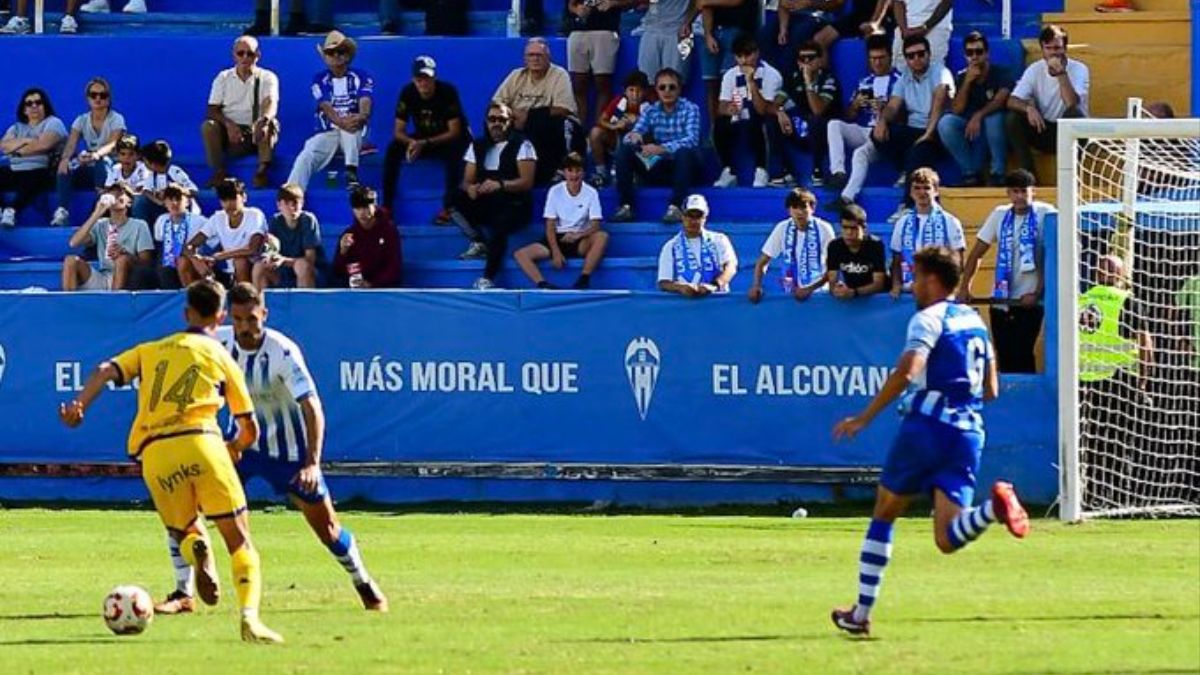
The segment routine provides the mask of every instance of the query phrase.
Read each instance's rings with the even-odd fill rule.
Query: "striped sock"
[[[190,597],[195,595],[194,582],[194,570],[183,557],[180,548],[180,543],[168,533],[167,537],[169,554],[173,565],[176,584],[176,592],[182,593]]]
[[[964,509],[951,522],[947,530],[948,537],[955,550],[961,549],[981,535],[996,518],[992,502],[990,498],[977,508]]]
[[[857,603],[854,609],[854,620],[861,622],[867,620],[875,602],[882,579],[883,569],[889,563],[892,547],[893,523],[874,519],[870,523],[861,551],[860,559],[859,594]]]
[[[326,546],[352,578],[353,582],[357,585],[370,582],[371,579],[365,567],[355,539],[351,532],[343,526],[336,539]]]

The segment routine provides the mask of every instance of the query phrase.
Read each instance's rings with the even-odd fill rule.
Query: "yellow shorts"
[[[204,433],[178,436],[155,441],[146,446],[141,456],[143,477],[160,517],[167,529],[183,531],[202,513],[210,519],[230,517],[244,511],[247,506],[244,491],[226,447],[219,435]]]

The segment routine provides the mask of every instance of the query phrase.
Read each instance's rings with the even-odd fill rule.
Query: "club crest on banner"
[[[661,367],[661,357],[659,349],[654,341],[646,337],[637,337],[630,341],[625,352],[625,367],[627,376],[641,419],[646,419]]]

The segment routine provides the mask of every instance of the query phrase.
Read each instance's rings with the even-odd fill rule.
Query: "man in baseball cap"
[[[665,243],[660,252],[658,264],[658,289],[692,298],[704,297],[714,293],[727,293],[732,279],[737,272],[738,262],[736,253],[728,237],[724,234],[708,230],[705,226],[710,212],[708,202],[702,194],[692,194],[684,201],[682,231]]]

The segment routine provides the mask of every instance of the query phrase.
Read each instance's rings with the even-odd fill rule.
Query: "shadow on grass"
[[[121,639],[116,636],[110,637],[73,637],[51,638],[32,638],[8,640],[0,640],[0,646],[56,646],[89,645],[124,646],[135,644],[139,644],[147,646],[162,645],[153,641],[141,640]]]
[[[89,613],[52,613],[0,615],[0,621],[28,621],[51,620],[67,620],[85,618],[95,618],[99,616],[99,612],[93,612]]]
[[[589,638],[573,640],[557,640],[553,642],[560,644],[676,644],[709,643],[759,642],[780,641],[800,641],[826,638],[815,635],[728,635],[726,636],[686,636],[663,638],[620,637],[608,638]]]
[[[941,617],[909,618],[905,621],[912,623],[992,623],[1017,622],[1084,622],[1107,621],[1164,620],[1179,620],[1200,619],[1200,614],[1182,614],[1150,613],[1142,613],[1104,614],[1024,617],[1002,616]]]

